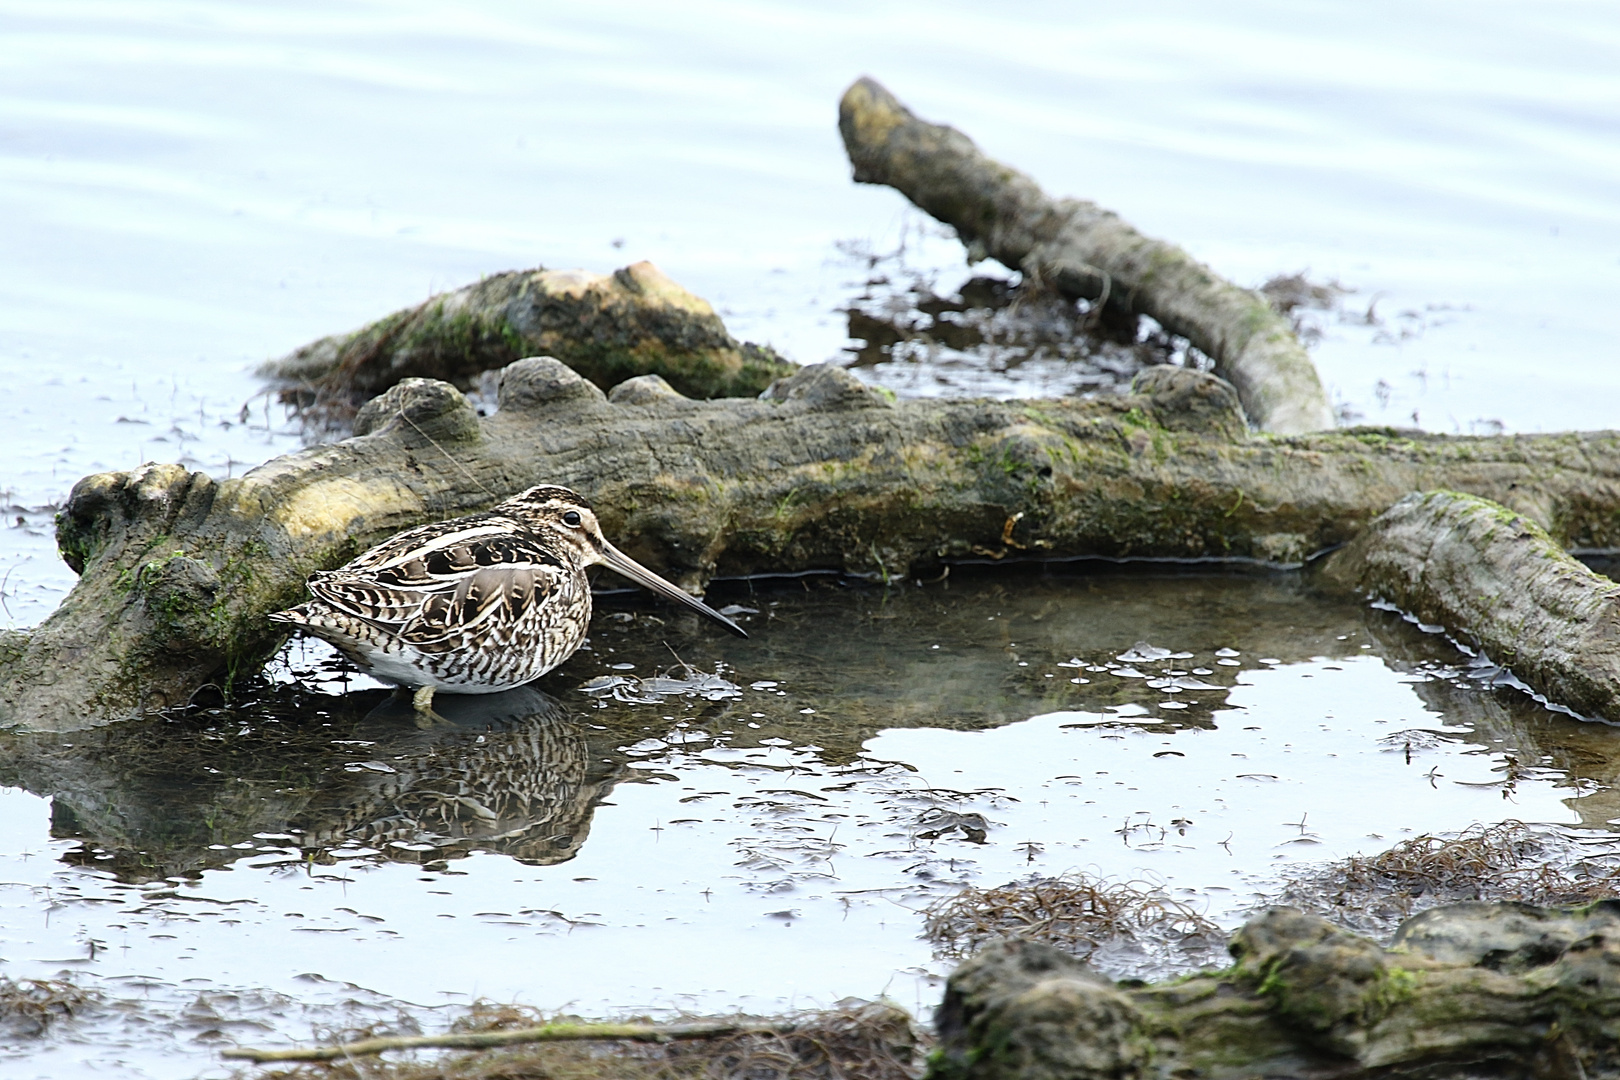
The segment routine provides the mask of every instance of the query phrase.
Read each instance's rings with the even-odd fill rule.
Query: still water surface
[[[1614,427],[1620,152],[1620,15],[1608,4],[1335,4],[982,5],[606,4],[566,9],[520,3],[0,2],[0,372],[4,377],[0,620],[37,624],[72,583],[51,545],[51,511],[81,474],[164,459],[231,475],[299,442],[248,373],[260,361],[491,272],[539,264],[604,270],[648,258],[718,307],[734,332],[808,363],[852,356],[844,312],[865,277],[853,250],[904,251],[907,267],[949,288],[966,273],[958,248],[887,190],[852,185],[834,126],[837,95],[859,73],[879,77],[922,115],[954,124],[1055,192],[1092,198],[1249,286],[1297,269],[1356,289],[1314,353],[1337,402],[1366,421],[1466,432]],[[599,617],[592,648],[534,692],[462,707],[445,729],[418,730],[385,693],[317,671],[322,655],[295,648],[257,710],[184,717],[59,740],[11,739],[0,748],[0,974],[73,974],[115,1003],[9,1053],[8,1076],[181,1076],[218,1071],[213,1046],[310,1037],[310,1024],[388,1021],[480,995],[595,1013],[642,1009],[774,1009],[884,992],[925,1013],[947,967],[918,936],[921,906],[955,888],[1075,869],[1159,881],[1225,923],[1294,870],[1427,832],[1511,817],[1597,831],[1618,817],[1610,729],[1551,715],[1518,694],[1475,686],[1445,643],[1387,615],[1321,599],[1290,577],[1106,575],[1092,569],[1042,578],[967,579],[874,592],[812,583],[725,598],[750,608],[751,642],[726,641],[646,607]],[[594,679],[646,676],[673,665],[667,648],[738,689],[638,705]],[[1012,371],[990,384],[997,393],[1050,392],[1055,384]],[[885,380],[916,393],[939,392],[926,370]]]
[[[1102,572],[1094,567],[879,589],[808,580],[731,596],[754,638],[734,643],[679,615],[639,608],[601,614],[590,648],[536,686],[486,698],[445,698],[445,725],[415,725],[407,700],[341,680],[321,653],[291,647],[260,704],[55,738],[11,738],[0,751],[0,783],[13,785],[0,818],[0,952],[12,977],[70,974],[111,1001],[47,1041],[13,1046],[19,1075],[190,1075],[219,1044],[309,1039],[311,1021],[444,1023],[429,1007],[484,996],[585,1012],[775,1010],[885,993],[926,1016],[950,967],[920,936],[922,908],[959,888],[1075,871],[1157,883],[1227,927],[1291,876],[1355,852],[1377,852],[1413,834],[1511,818],[1585,831],[1617,817],[1612,730],[1547,712],[1521,693],[1479,686],[1454,648],[1391,614],[1315,595],[1291,575]],[[649,695],[675,654],[712,677],[698,694]],[[1148,976],[1174,969],[1175,955],[1122,955],[1112,970]],[[321,1018],[307,1011],[317,1001],[343,1007]]]

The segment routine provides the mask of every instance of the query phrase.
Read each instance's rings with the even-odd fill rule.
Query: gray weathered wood
[[[1620,585],[1573,559],[1534,518],[1479,497],[1450,490],[1410,494],[1376,519],[1345,548],[1333,554],[1323,568],[1324,578],[1386,601],[1428,623],[1444,626],[1458,640],[1477,648],[1553,702],[1583,714],[1620,722]]]
[[[1099,300],[1153,318],[1172,333],[1183,335],[1215,361],[1216,372],[1235,385],[1250,419],[1264,430],[1287,434],[1333,428],[1334,417],[1315,367],[1289,324],[1258,294],[1231,283],[1175,245],[1142,235],[1115,214],[1087,201],[1049,198],[1029,176],[984,155],[969,138],[952,128],[919,120],[876,81],[863,77],[846,91],[840,107],[840,128],[857,181],[895,187],[926,212],[955,228],[973,256],[989,256],[1073,297]]]

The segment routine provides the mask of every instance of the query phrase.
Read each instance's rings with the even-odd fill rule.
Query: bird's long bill
[[[741,637],[748,638],[746,632],[733,621],[683,590],[632,560],[612,545],[604,542],[602,546],[602,562],[611,569],[634,582],[648,589],[697,612],[717,622]]]

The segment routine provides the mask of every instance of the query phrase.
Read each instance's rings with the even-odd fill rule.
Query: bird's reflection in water
[[[44,734],[0,735],[0,783],[50,798],[52,837],[80,841],[60,858],[127,881],[151,881],[232,864],[246,853],[296,855],[296,862],[328,863],[341,854],[424,864],[477,851],[499,852],[532,863],[557,863],[573,856],[584,841],[595,802],[616,781],[622,760],[605,744],[593,756],[585,729],[555,699],[527,686],[494,695],[442,697],[439,721],[420,727],[409,700],[367,692],[317,699],[271,695],[233,709],[191,710],[63,736]]]
[[[408,696],[389,696],[367,715],[360,728],[394,733],[366,749],[370,755],[386,748],[388,756],[353,762],[333,771],[287,828],[306,852],[321,853],[357,845],[403,861],[427,861],[477,850],[502,853],[528,863],[552,864],[573,857],[587,834],[593,805],[612,777],[590,777],[590,752],[584,733],[554,698],[528,686],[496,694],[471,696],[444,695],[434,701],[439,722],[420,726]]]

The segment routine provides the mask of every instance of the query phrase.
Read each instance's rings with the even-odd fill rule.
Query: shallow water
[[[261,704],[54,738],[14,736],[0,747],[4,801],[0,949],[12,977],[68,975],[120,1002],[11,1052],[18,1075],[182,1076],[209,1069],[214,1045],[309,1039],[312,1001],[344,1005],[324,1022],[445,1024],[431,1008],[483,996],[596,1014],[667,1009],[768,1011],[885,993],[925,1016],[949,967],[920,936],[922,907],[964,884],[990,885],[1073,870],[1159,884],[1226,926],[1292,874],[1356,852],[1375,853],[1410,835],[1506,818],[1601,830],[1615,816],[1613,730],[1548,712],[1517,691],[1483,688],[1450,645],[1393,615],[1317,596],[1294,575],[1135,571],[1088,564],[1062,571],[1013,571],[880,589],[811,578],[725,594],[754,637],[735,642],[668,610],[608,604],[587,651],[534,687],[483,698],[440,698],[443,725],[418,726],[405,700],[345,678],[324,654],[294,646],[273,670]],[[711,676],[700,693],[637,704],[615,698],[610,681],[680,675],[674,656]],[[1111,958],[1116,973],[1159,975],[1188,959],[1153,952]],[[675,685],[620,682],[619,698]]]

